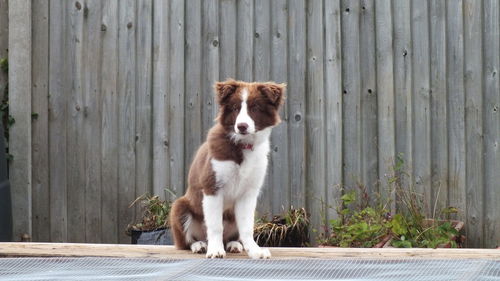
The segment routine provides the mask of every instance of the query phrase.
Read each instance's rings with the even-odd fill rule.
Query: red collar
[[[240,143],[239,142],[238,147],[244,150],[245,149],[253,150],[253,144],[248,144]]]

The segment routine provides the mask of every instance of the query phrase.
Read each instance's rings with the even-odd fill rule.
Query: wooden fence
[[[335,211],[324,206],[337,207],[342,185],[349,190],[360,184],[365,185],[369,193],[396,199],[388,181],[397,155],[403,154],[409,178],[404,184],[413,186],[423,197],[428,214],[447,205],[460,209],[458,217],[465,221],[469,247],[492,247],[500,244],[500,74],[499,0],[414,1],[264,0],[136,0],[17,0],[9,2],[10,111],[16,121],[11,131],[11,153],[15,156],[11,165],[16,241],[21,233],[31,233],[34,241],[52,241],[128,243],[124,228],[137,217],[137,210],[128,206],[138,196],[147,192],[169,197],[165,188],[182,195],[191,158],[212,125],[217,108],[213,98],[212,83],[230,77],[245,80],[271,80],[288,83],[287,99],[283,114],[283,123],[273,131],[270,168],[258,209],[259,214],[276,213],[290,206],[308,208],[316,228],[322,219],[335,218]],[[5,25],[6,10],[0,10],[0,24]],[[5,41],[4,27],[0,26],[0,41]]]

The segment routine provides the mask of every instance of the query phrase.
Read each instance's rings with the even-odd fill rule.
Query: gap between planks
[[[74,257],[106,257],[129,258],[154,258],[183,259],[204,258],[205,255],[193,254],[186,250],[177,250],[172,246],[140,245],[110,244],[57,243],[21,243],[0,243],[0,257],[53,257],[57,256]],[[414,258],[439,259],[493,259],[500,260],[500,250],[496,249],[412,249],[390,248],[377,249],[373,248],[270,248],[272,255],[272,259],[338,259],[347,258],[370,259],[391,259]],[[231,258],[238,259],[247,258],[246,254],[228,254],[226,258]]]

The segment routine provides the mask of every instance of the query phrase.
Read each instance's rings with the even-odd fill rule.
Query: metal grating
[[[500,260],[465,260],[452,259],[444,260],[412,258],[387,260],[340,259],[336,260],[313,259],[293,260],[239,260],[221,259],[217,260],[197,259],[184,260],[166,259],[137,259],[92,257],[78,258],[64,258],[0,258],[0,280],[7,280],[12,281],[23,280],[204,280],[324,280],[361,280],[388,281],[392,280],[421,281],[494,280],[500,280]]]

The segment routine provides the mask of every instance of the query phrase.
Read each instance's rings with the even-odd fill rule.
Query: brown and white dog
[[[260,248],[253,239],[254,215],[258,196],[264,180],[267,168],[271,129],[280,122],[279,110],[284,100],[285,85],[270,82],[262,83],[251,83],[229,80],[215,84],[216,98],[220,108],[215,124],[208,133],[207,139],[198,150],[190,168],[188,179],[188,187],[185,195],[179,198],[173,203],[170,218],[171,228],[175,244],[178,249],[190,249],[195,253],[206,253],[206,258],[224,258],[226,251],[238,253],[245,249],[250,258],[270,258],[270,250]]]

